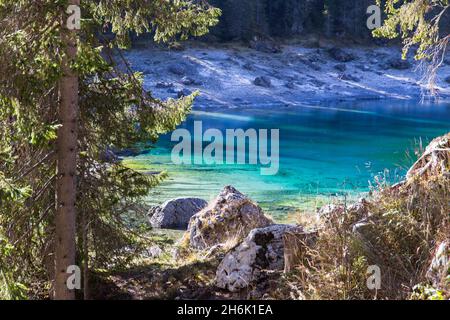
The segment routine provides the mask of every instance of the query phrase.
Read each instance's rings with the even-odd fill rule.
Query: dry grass
[[[448,134],[436,151],[429,149],[416,164],[408,179],[399,185],[378,190],[370,200],[372,204],[363,228],[358,232],[352,229],[358,219],[347,212],[319,226],[319,237],[314,247],[308,248],[307,261],[300,262],[295,271],[287,276],[289,285],[292,289],[290,299],[294,296],[304,299],[410,299],[414,287],[418,284],[427,282],[425,276],[433,252],[437,244],[450,237],[450,154]],[[377,265],[381,271],[381,288],[377,290],[370,290],[367,285],[367,267]],[[450,298],[448,281],[439,291],[439,298]],[[308,218],[306,222],[311,222],[317,227],[315,220]]]

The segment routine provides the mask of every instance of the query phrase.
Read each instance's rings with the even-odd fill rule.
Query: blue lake
[[[171,151],[176,142],[170,142],[171,134],[162,136],[157,146],[136,157],[126,159],[127,162],[145,171],[168,171],[169,177],[147,197],[150,204],[160,203],[170,198],[192,196],[209,200],[216,195],[224,185],[232,185],[255,200],[269,213],[279,220],[286,220],[297,208],[310,209],[330,200],[330,197],[355,197],[367,191],[377,175],[392,183],[401,179],[416,158],[414,151],[420,149],[420,143],[424,146],[435,137],[450,131],[450,102],[420,103],[413,101],[368,100],[364,101],[322,103],[316,106],[275,106],[268,108],[211,108],[195,111],[180,128],[186,128],[193,134],[194,121],[202,121],[203,129],[214,128],[223,132],[227,129],[279,129],[280,139],[280,161],[278,174],[271,176],[261,175],[259,165],[174,165],[171,160]]]

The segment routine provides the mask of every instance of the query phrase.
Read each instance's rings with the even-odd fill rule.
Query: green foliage
[[[439,25],[442,15],[449,6],[449,0],[443,0],[438,1],[428,0],[411,0],[407,1],[393,0],[388,0],[385,4],[385,11],[388,16],[382,27],[374,31],[375,36],[390,38],[391,39],[401,37],[404,41],[404,45],[403,56],[406,56],[407,52],[412,46],[417,44],[416,58],[420,60],[429,57],[429,51],[439,40]],[[441,9],[435,14],[430,14],[438,8]],[[378,5],[382,5],[381,0],[377,0]]]
[[[412,300],[445,300],[445,297],[442,291],[435,288],[427,284],[421,284],[414,287],[413,290],[411,297]]]
[[[164,42],[205,34],[217,21],[220,12],[203,1],[129,0],[99,0],[82,2],[82,27],[79,36],[77,60],[71,66],[79,74],[79,155],[77,171],[78,184],[77,205],[78,213],[78,264],[87,260],[92,267],[105,266],[122,262],[113,260],[118,251],[134,252],[130,248],[137,245],[143,238],[126,224],[130,215],[141,214],[139,202],[166,174],[151,174],[139,173],[123,166],[111,151],[131,146],[139,142],[152,143],[163,133],[172,130],[183,121],[191,109],[196,93],[178,100],[161,101],[144,90],[142,75],[131,71],[120,50],[130,45],[130,33],[154,32],[155,41]],[[12,298],[24,290],[18,282],[31,283],[50,280],[53,272],[53,246],[55,203],[56,141],[59,125],[57,112],[59,101],[58,83],[62,75],[61,62],[65,51],[60,37],[67,1],[55,0],[34,1],[0,0],[0,114],[0,233],[8,245],[1,244],[0,250],[9,250],[9,243],[14,247],[14,255],[0,257],[0,267],[2,288],[8,288],[4,295]],[[115,32],[114,38],[104,31]]]
[[[403,41],[403,58],[405,59],[409,51],[414,47],[415,53],[415,58],[428,64],[425,76],[428,88],[433,94],[436,93],[435,88],[435,82],[437,70],[442,64],[450,37],[448,23],[449,19],[445,15],[450,7],[450,0],[408,0],[404,1],[396,0],[377,0],[377,4],[381,6],[384,2],[385,13],[388,15],[383,26],[377,29],[373,32],[374,36],[392,39],[400,37]]]

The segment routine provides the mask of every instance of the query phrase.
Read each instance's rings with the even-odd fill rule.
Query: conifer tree
[[[203,1],[173,0],[98,0],[81,2],[81,30],[69,30],[66,23],[74,11],[68,10],[70,5],[80,6],[79,0],[0,0],[0,295],[10,298],[23,297],[28,286],[47,280],[54,280],[53,289],[56,299],[74,299],[74,291],[67,288],[67,267],[73,264],[84,267],[86,276],[89,266],[99,267],[121,262],[117,259],[127,259],[128,248],[139,243],[135,230],[130,230],[124,218],[138,211],[137,203],[165,174],[144,175],[124,167],[112,151],[147,142],[154,142],[160,134],[174,129],[185,117],[190,110],[195,94],[176,100],[161,101],[144,90],[142,74],[133,72],[122,58],[122,49],[130,45],[130,33],[153,32],[155,41],[166,42],[205,34],[217,21],[220,12]],[[105,32],[113,33],[114,37],[106,36]]]
[[[437,72],[444,60],[450,38],[450,0],[407,0],[403,1],[397,0],[377,0],[378,5],[383,6],[387,16],[382,27],[374,31],[375,36],[392,39],[400,37],[403,41],[403,57],[405,58],[410,50],[414,49],[416,59],[423,62],[425,67],[425,80],[428,88],[432,94],[436,94],[436,88],[435,84]]]

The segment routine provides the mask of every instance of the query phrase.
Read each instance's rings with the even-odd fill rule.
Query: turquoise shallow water
[[[185,128],[193,132],[194,121],[202,121],[203,129],[216,128],[225,133],[225,129],[280,129],[280,166],[278,174],[273,176],[262,176],[258,165],[174,165],[171,161],[170,153],[176,142],[170,142],[170,135],[162,136],[156,147],[125,161],[144,170],[153,171],[168,170],[169,178],[152,192],[147,199],[152,205],[174,197],[195,196],[208,200],[217,194],[224,185],[231,184],[254,199],[267,211],[282,220],[297,208],[319,205],[318,200],[336,196],[352,196],[369,190],[369,183],[374,181],[374,177],[381,174],[391,182],[400,180],[414,160],[414,150],[422,140],[424,146],[433,138],[450,131],[450,102],[420,104],[414,101],[379,101],[342,102],[328,103],[315,106],[299,106],[291,107],[277,106],[261,109],[256,108],[212,109],[194,112],[180,128]]]

